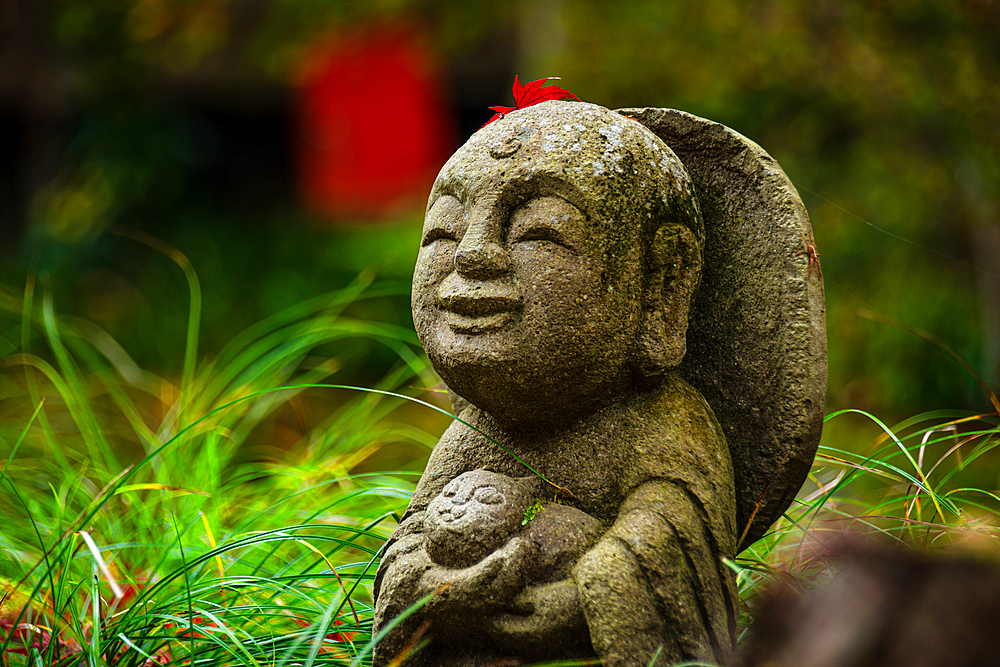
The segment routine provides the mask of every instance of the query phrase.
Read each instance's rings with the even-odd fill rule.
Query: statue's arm
[[[428,559],[422,547],[424,539],[423,526],[423,511],[407,515],[383,547],[383,552],[373,585],[375,608],[374,626],[376,632],[382,629],[391,621],[418,600],[418,583]],[[414,635],[423,619],[423,614],[419,611],[392,629],[389,633],[375,648],[374,665],[386,665],[403,650],[410,638]]]
[[[464,570],[452,570],[433,563],[425,550],[424,516],[429,502],[439,494],[446,483],[460,472],[474,468],[480,462],[469,459],[468,451],[457,448],[447,432],[433,452],[427,469],[419,482],[402,521],[385,545],[373,587],[375,602],[374,626],[376,633],[430,592],[436,595],[430,602],[393,628],[375,649],[374,665],[386,665],[403,650],[419,630],[423,620],[441,615],[459,614],[473,606],[489,608],[488,599],[495,606],[499,600],[509,601],[524,585],[524,575],[519,562],[523,560],[528,543],[514,538],[504,547],[472,567]]]
[[[512,603],[490,613],[487,624],[487,632],[501,645],[509,650],[531,656],[537,660],[553,657],[563,657],[577,651],[584,642],[588,632],[587,625],[580,603],[576,583],[569,577],[558,581],[526,586],[514,599]]]
[[[421,540],[409,548],[405,546],[416,535],[411,535],[396,542],[387,552],[390,563],[379,571],[376,587],[375,625],[379,630],[415,603],[430,595],[430,599],[391,630],[376,647],[373,664],[380,666],[390,664],[419,634],[425,620],[432,621],[435,634],[465,636],[492,610],[506,606],[523,587],[532,556],[532,542],[517,536],[472,567],[452,569],[440,566],[429,558]]]
[[[421,579],[432,564],[424,549],[424,519],[427,506],[432,498],[440,492],[447,480],[442,475],[424,474],[416,488],[402,520],[384,546],[379,565],[373,585],[374,607],[374,631],[379,632],[395,618],[421,599],[422,595]],[[386,665],[402,651],[419,630],[421,624],[426,617],[427,609],[422,608],[394,627],[375,648],[374,665]],[[442,444],[447,448],[447,442],[443,440]]]
[[[415,619],[428,615],[454,614],[475,611],[485,612],[507,604],[523,588],[534,561],[534,545],[530,540],[517,536],[477,563],[465,568],[448,568],[433,562],[424,547],[422,534],[417,533],[401,537],[388,547],[375,581],[375,594],[380,617],[379,626],[427,595],[435,596],[415,615]]]
[[[542,653],[558,654],[560,647],[570,648],[589,635],[592,646],[605,665],[647,665],[658,649],[665,662],[699,658],[717,661],[731,652],[724,601],[726,583],[716,575],[718,556],[700,509],[700,504],[674,482],[655,480],[634,490],[621,507],[615,523],[596,544],[579,558],[568,578],[554,582],[530,586],[517,596],[512,607],[495,615],[491,622],[491,634],[504,645],[524,647]]]
[[[713,534],[702,502],[685,489],[684,483],[656,479],[635,489],[622,505],[615,523],[595,547],[580,558],[573,572],[594,649],[605,665],[646,665],[658,649],[664,662],[698,659],[727,662],[732,650],[731,625],[735,591],[724,564],[717,539],[725,538]]]
[[[527,577],[535,561],[534,544],[524,537],[515,536],[500,548],[472,566],[465,568],[448,568],[430,563],[418,582],[418,593],[422,596],[433,593],[434,597],[428,604],[428,613],[435,616],[456,616],[471,612],[488,613],[497,608],[509,605],[515,596],[524,588]]]

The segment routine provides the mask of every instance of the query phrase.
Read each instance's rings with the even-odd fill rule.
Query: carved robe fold
[[[436,585],[467,573],[435,570],[423,549],[422,523],[427,505],[453,477],[480,467],[516,478],[531,473],[501,445],[557,484],[572,491],[574,506],[603,522],[607,529],[601,540],[577,561],[568,580],[543,582],[525,581],[524,589],[516,592],[517,580],[501,571],[479,596],[468,596],[437,585],[438,597],[395,627],[376,648],[375,665],[381,667],[409,648],[423,623],[423,646],[409,653],[404,665],[435,667],[527,664],[555,657],[597,656],[607,665],[646,665],[659,648],[663,662],[703,659],[726,665],[732,657],[737,609],[735,575],[721,558],[735,556],[735,502],[730,452],[716,420],[703,397],[673,374],[652,390],[634,393],[556,434],[508,433],[473,405],[461,417],[481,432],[455,421],[441,438],[399,527],[388,541],[375,583],[377,632]]]

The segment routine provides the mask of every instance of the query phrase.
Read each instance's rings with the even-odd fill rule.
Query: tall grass
[[[384,445],[406,443],[428,451],[436,438],[393,417],[405,400],[395,390],[412,394],[434,382],[412,331],[351,318],[344,313],[355,302],[399,293],[409,286],[357,284],[282,311],[239,334],[212,358],[198,358],[200,286],[185,257],[169,246],[163,250],[186,271],[191,297],[189,336],[178,383],[139,368],[116,340],[91,322],[59,317],[45,280],[29,279],[22,296],[0,288],[0,352],[4,358],[0,386],[0,663],[9,665],[275,665],[368,664],[371,638],[371,586],[378,551],[407,502],[415,480],[412,474],[350,474]],[[399,362],[373,393],[333,388],[341,362],[330,343],[369,340],[392,349]]]

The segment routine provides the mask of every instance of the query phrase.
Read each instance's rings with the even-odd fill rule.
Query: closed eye
[[[550,242],[572,251],[576,252],[576,248],[557,230],[546,226],[537,226],[525,230],[519,233],[514,239],[514,243],[533,241],[545,241]]]
[[[446,229],[437,227],[427,231],[422,240],[421,245],[423,248],[438,240],[445,240],[456,241],[457,239],[454,233]]]
[[[474,495],[475,499],[480,503],[489,505],[500,504],[503,502],[504,498],[502,494],[498,492],[495,488],[488,486],[486,487],[480,487],[475,490]]]

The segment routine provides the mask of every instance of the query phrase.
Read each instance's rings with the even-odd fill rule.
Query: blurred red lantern
[[[446,111],[440,71],[421,31],[410,26],[383,25],[362,31],[338,34],[321,42],[308,51],[299,70],[296,112],[296,147],[300,192],[308,210],[338,218],[364,219],[381,218],[422,207],[435,176],[452,149],[455,134],[453,117]]]

